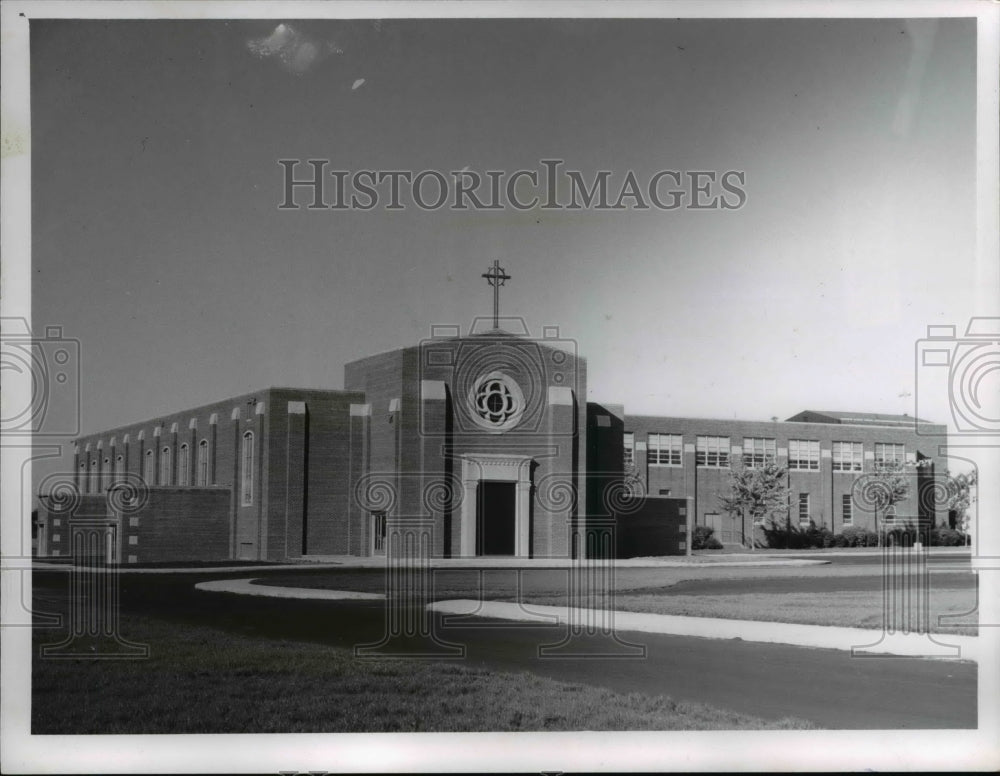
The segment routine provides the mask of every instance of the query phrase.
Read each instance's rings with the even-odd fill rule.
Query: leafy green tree
[[[729,514],[740,516],[744,543],[749,542],[750,547],[754,548],[753,527],[755,522],[771,518],[772,526],[776,528],[775,515],[782,514],[788,519],[789,501],[790,493],[787,484],[787,468],[771,460],[760,466],[743,466],[731,465],[729,471],[729,495],[719,497],[721,508]],[[750,531],[747,530],[747,521],[750,517]]]

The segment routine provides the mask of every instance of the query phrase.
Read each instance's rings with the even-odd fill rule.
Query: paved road
[[[529,627],[507,622],[475,621],[479,627],[443,627],[435,616],[436,630],[447,640],[465,646],[468,663],[509,671],[527,671],[565,681],[580,682],[620,691],[664,695],[774,719],[791,716],[809,720],[825,728],[871,729],[976,727],[977,667],[972,663],[885,657],[853,658],[839,651],[647,634],[620,634],[646,647],[645,658],[538,657],[538,646],[560,641],[565,629]],[[298,639],[351,648],[361,643],[377,643],[385,632],[385,608],[375,603],[265,599],[193,590],[195,582],[220,576],[193,573],[166,577],[121,576],[122,610],[153,615],[181,623],[196,623],[261,637]],[[36,590],[58,594],[69,582],[64,574],[35,573]],[[428,642],[417,647],[436,646]]]

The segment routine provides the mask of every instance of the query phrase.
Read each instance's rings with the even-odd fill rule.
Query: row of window
[[[99,468],[100,458],[91,459],[89,476],[87,476],[87,465],[84,460],[79,463],[83,493],[97,493],[124,478],[124,456],[120,454],[114,458],[113,467],[110,457],[103,458],[103,469]],[[153,448],[145,451],[142,469],[143,480],[149,485],[172,485],[172,447],[164,446],[160,451],[158,472]],[[253,504],[255,460],[254,432],[248,431],[243,434],[241,452],[241,502],[245,507]],[[208,440],[203,439],[198,443],[195,476],[195,484],[200,487],[215,483],[210,483],[210,446]],[[176,486],[190,486],[190,451],[188,443],[182,443],[178,449]]]
[[[809,527],[811,520],[811,495],[805,491],[798,494],[797,509],[798,521],[800,527]],[[842,494],[841,509],[842,524],[845,526],[853,525],[853,519],[854,515],[853,506],[853,499],[851,494]],[[763,524],[764,520],[760,519],[756,524]]]
[[[647,437],[647,464],[655,466],[682,466],[683,436],[679,434],[649,433]],[[730,465],[730,437],[701,435],[696,437],[695,466],[724,468]],[[793,470],[818,471],[820,467],[820,441],[791,439],[788,448],[788,467]],[[776,460],[777,444],[774,438],[748,438],[743,438],[742,461],[744,466],[759,467]],[[834,471],[862,471],[864,456],[863,444],[859,442],[832,442],[832,466]],[[904,445],[895,443],[875,443],[874,456],[876,464],[903,464],[905,457]],[[628,468],[635,463],[635,432],[625,432],[624,437],[624,462]]]

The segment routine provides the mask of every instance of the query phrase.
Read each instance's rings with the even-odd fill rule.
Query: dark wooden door
[[[513,556],[515,552],[515,516],[516,500],[515,483],[511,482],[481,481],[478,486],[477,496],[477,555],[496,555]]]

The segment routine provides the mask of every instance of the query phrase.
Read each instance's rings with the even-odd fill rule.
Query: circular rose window
[[[517,383],[508,376],[499,372],[492,372],[478,379],[470,392],[470,401],[474,418],[479,424],[491,429],[502,430],[512,427],[517,423],[524,410],[524,400],[522,392]]]

